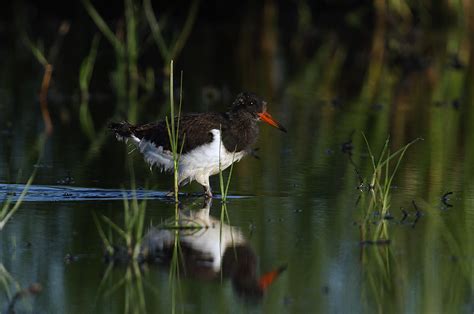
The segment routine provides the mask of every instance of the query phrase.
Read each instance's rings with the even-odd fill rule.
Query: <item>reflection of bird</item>
[[[218,279],[222,277],[230,278],[237,293],[243,297],[260,298],[270,285],[286,267],[280,267],[259,277],[257,273],[257,258],[254,252],[245,239],[241,231],[209,215],[211,201],[207,200],[203,209],[180,214],[179,226],[184,227],[178,232],[180,253],[179,262],[183,267],[182,271],[184,275],[205,280]],[[153,228],[145,235],[142,246],[142,254],[146,261],[168,265],[172,258],[176,234],[176,230]],[[190,226],[199,226],[199,229],[191,229]]]
[[[252,93],[240,93],[227,113],[204,113],[183,115],[176,123],[179,127],[178,137],[179,141],[178,147],[183,149],[179,162],[179,184],[186,184],[194,180],[203,185],[207,196],[212,197],[209,181],[209,176],[219,173],[219,169],[223,170],[252,151],[251,147],[256,141],[258,134],[257,122],[261,120],[285,132],[285,128],[273,119],[267,111],[267,104]],[[173,171],[174,167],[166,121],[141,125],[132,125],[126,122],[112,123],[109,126],[115,133],[119,140],[130,140],[139,148],[145,159],[151,166],[156,165],[164,170]]]

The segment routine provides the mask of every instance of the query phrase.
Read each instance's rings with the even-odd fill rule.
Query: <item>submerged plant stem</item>
[[[53,69],[52,65],[48,63],[45,67],[45,69],[41,86],[40,97],[40,104],[43,120],[45,124],[45,128],[47,135],[51,135],[53,131],[53,126],[48,108],[48,104],[47,97],[49,89]]]

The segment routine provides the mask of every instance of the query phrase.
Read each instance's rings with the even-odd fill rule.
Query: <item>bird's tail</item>
[[[135,128],[136,127],[125,121],[121,121],[123,122],[113,122],[109,123],[108,128],[114,132],[117,138],[117,139],[122,140],[129,138],[133,133]]]

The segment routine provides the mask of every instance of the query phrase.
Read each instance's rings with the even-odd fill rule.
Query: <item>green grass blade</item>
[[[232,160],[232,161],[229,172],[227,179],[225,190],[225,197],[227,200],[228,190],[229,188],[233,170],[235,158],[235,150],[237,149],[234,149]]]
[[[118,281],[108,290],[104,293],[104,297],[107,298],[109,297],[115,292],[122,286],[125,285],[126,281],[126,276],[125,276]]]
[[[89,87],[93,72],[97,55],[99,43],[100,43],[100,34],[94,35],[89,53],[86,57],[81,64],[79,75],[79,85],[82,92],[87,92]]]
[[[127,194],[123,191],[122,193],[124,210],[124,219],[125,229],[128,229],[128,222],[130,219],[130,206],[129,202],[127,198]]]
[[[79,84],[81,92],[81,102],[79,112],[79,119],[81,127],[84,132],[92,141],[95,137],[95,129],[91,113],[89,107],[89,87],[93,72],[99,44],[100,40],[100,36],[97,33],[93,38],[90,50],[88,56],[84,60],[81,65],[79,75]]]
[[[89,15],[102,33],[107,39],[114,47],[117,50],[122,50],[124,49],[123,45],[117,37],[112,31],[100,15],[95,8],[90,2],[89,0],[82,0],[84,6]]]
[[[200,0],[194,0],[189,10],[187,18],[184,26],[179,36],[176,40],[171,50],[170,54],[171,58],[176,59],[180,53],[184,46],[191,32],[198,13],[199,6]]]
[[[94,222],[96,226],[100,236],[105,246],[108,253],[111,254],[113,253],[113,247],[109,241],[103,230],[103,229],[95,212],[92,212]]]
[[[9,210],[0,222],[0,232],[4,227],[9,220],[13,215],[19,208],[23,201],[23,200],[27,193],[33,181],[36,174],[36,170],[37,168],[36,167],[33,171],[20,195],[18,199],[15,203],[13,207]]]
[[[103,215],[101,215],[101,218],[113,229],[122,237],[126,240],[127,244],[129,244],[129,239],[130,241],[129,235],[122,229],[107,217]]]
[[[367,149],[369,153],[369,154],[372,164],[374,171],[376,170],[376,167],[374,155],[372,152],[370,145],[363,131],[362,134],[362,135],[366,144]]]
[[[176,144],[175,122],[174,103],[174,62],[172,59],[170,62],[170,77],[169,81],[170,93],[170,118],[172,138],[173,143],[175,151],[174,150],[173,155],[176,151],[177,146],[175,146]]]
[[[423,140],[423,138],[420,138],[420,137],[413,140],[407,144],[403,147],[398,150],[387,158],[381,165],[384,165],[389,162],[398,155],[417,142]]]
[[[163,59],[167,61],[171,59],[169,50],[162,35],[160,27],[158,22],[156,19],[150,0],[144,0],[143,4],[144,8],[145,16],[147,20],[151,30],[153,38],[158,48]]]
[[[24,36],[24,41],[26,45],[30,50],[39,63],[45,67],[49,64],[43,52],[40,48],[39,45],[35,45],[31,40],[25,33]]]

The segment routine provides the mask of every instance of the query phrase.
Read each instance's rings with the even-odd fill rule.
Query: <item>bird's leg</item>
[[[206,198],[204,199],[203,210],[204,208],[207,214],[208,215],[209,215],[209,211],[212,203],[212,198]]]
[[[203,186],[204,190],[204,196],[207,198],[212,198],[213,194],[212,196],[211,188],[209,180],[209,175],[203,175],[198,178],[196,178],[196,182],[197,181]]]
[[[212,198],[205,197],[204,200],[203,208],[201,208],[197,213],[199,218],[200,217],[202,219],[209,219],[209,215],[210,209],[212,202]]]
[[[208,186],[204,186],[204,191],[205,189],[204,195],[206,198],[210,198],[210,200],[213,196],[211,190],[210,185],[206,185]]]

